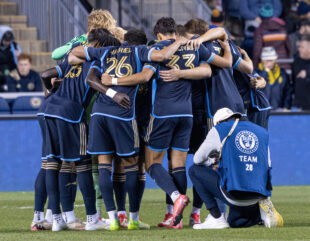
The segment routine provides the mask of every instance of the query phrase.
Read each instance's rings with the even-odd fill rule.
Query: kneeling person
[[[271,169],[271,164],[269,156],[268,139],[269,139],[268,132],[263,128],[251,122],[241,119],[241,114],[232,112],[229,108],[222,108],[216,112],[213,119],[215,127],[212,128],[203,143],[195,154],[194,159],[194,165],[189,169],[189,174],[194,186],[210,212],[204,223],[194,225],[194,229],[215,229],[231,227],[249,227],[257,224],[262,220],[267,227],[283,226],[283,220],[281,216],[275,209],[270,199],[272,186],[270,173]],[[215,197],[226,203],[230,208],[228,222],[220,212]],[[210,168],[216,164],[215,159],[209,157],[218,152],[220,153],[218,167],[217,171]]]

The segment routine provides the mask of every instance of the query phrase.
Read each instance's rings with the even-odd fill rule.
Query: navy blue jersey
[[[234,76],[238,90],[244,102],[244,105],[248,108],[250,104],[251,106],[259,111],[263,111],[270,110],[271,108],[270,104],[265,94],[260,90],[251,88],[250,81],[250,77],[256,77],[260,76],[254,71],[251,75],[244,74],[236,70],[234,72]]]
[[[70,65],[68,62],[68,58],[65,58],[62,63],[56,66],[58,73],[58,78],[64,78],[61,84],[55,93],[48,97],[45,104],[45,108],[40,114],[51,117],[57,118],[73,123],[80,123],[85,113],[85,109],[88,105],[95,91],[87,84],[87,76],[89,72],[92,68],[98,69],[100,71],[100,66],[99,62],[87,62],[81,65]]]
[[[88,60],[101,60],[101,68],[103,73],[107,73],[111,76],[116,77],[124,77],[141,72],[142,68],[151,68],[155,73],[156,69],[152,66],[147,64],[150,60],[151,52],[155,49],[151,49],[143,45],[139,46],[129,46],[126,42],[119,47],[106,47],[95,49],[97,48],[85,48],[85,54]],[[131,105],[130,109],[126,109],[120,106],[109,97],[103,94],[100,94],[94,104],[93,108],[92,115],[102,115],[123,120],[131,120],[135,118],[135,100],[138,88],[138,84],[133,86],[112,86],[111,88],[117,92],[126,94],[129,96]]]
[[[158,118],[163,118],[183,116],[188,116],[192,117],[192,111],[191,88],[192,85],[191,80],[181,79],[177,81],[165,82],[160,78],[159,74],[157,74],[156,79],[153,80],[152,93],[152,115]],[[186,46],[181,46],[169,60],[164,62],[160,63],[158,67],[158,71],[163,70],[169,70],[168,64],[176,67],[179,69],[191,69],[197,67],[202,62],[210,62],[214,57],[214,53],[202,46],[196,51]],[[161,49],[173,43],[175,41],[172,39],[168,40],[162,41],[153,46],[154,48]]]
[[[206,93],[208,115],[212,119],[214,114],[218,109],[225,107],[230,108],[233,112],[237,112],[244,113],[244,108],[243,101],[238,91],[233,75],[233,68],[221,68],[211,65],[212,71],[212,75],[207,81],[207,95]],[[212,51],[221,56],[223,55],[223,50],[220,45],[217,41],[210,41],[203,44]],[[237,48],[230,48],[233,56],[233,65],[235,69],[241,61],[239,52]],[[230,41],[230,47],[232,44]]]

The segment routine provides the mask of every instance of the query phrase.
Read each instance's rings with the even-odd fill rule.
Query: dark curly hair
[[[175,34],[176,32],[176,23],[174,19],[170,17],[161,17],[157,22],[154,27],[153,32],[156,37],[158,33],[164,34],[162,35]]]
[[[88,42],[91,43],[95,43],[96,48],[97,47],[110,46],[119,46],[121,45],[120,41],[115,38],[107,29],[102,28],[98,28],[90,31],[88,35]]]
[[[124,36],[124,40],[128,42],[129,45],[145,45],[147,42],[147,38],[145,32],[142,30],[137,29],[133,28],[132,27]]]

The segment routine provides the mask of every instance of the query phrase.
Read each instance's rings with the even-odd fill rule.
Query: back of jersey
[[[142,64],[139,58],[138,47],[129,46],[125,43],[119,47],[113,47],[108,50],[106,54],[102,60],[102,73],[106,73],[113,77],[124,77],[140,72],[142,69]],[[117,92],[126,94],[129,96],[131,105],[130,109],[126,109],[122,107],[115,102],[109,97],[105,95],[100,94],[94,105],[93,109],[93,113],[102,113],[104,115],[124,120],[131,120],[135,118],[135,104],[134,106],[137,91],[138,89],[138,84],[133,86],[112,86],[111,88]]]
[[[87,76],[91,68],[95,68],[99,69],[99,63],[94,62],[87,62],[81,65],[69,65],[67,57],[62,63],[56,66],[56,68],[59,74],[58,78],[64,78],[61,84],[55,93],[47,99],[48,104],[45,110],[45,115],[63,119],[72,122],[77,122],[81,121],[84,111],[92,97],[94,92],[87,83]]]
[[[213,117],[214,113],[219,109],[225,107],[229,108],[235,112],[244,113],[243,101],[238,91],[233,75],[233,68],[221,68],[211,65],[212,71],[212,75],[207,81],[207,86],[208,90],[207,97],[207,101],[209,117]],[[218,55],[223,56],[223,50],[220,44],[216,41],[204,42],[204,45],[211,51]],[[241,62],[240,61],[239,57],[235,58],[234,55],[237,56],[232,47],[231,49],[233,57],[235,63],[232,65],[236,66],[237,61]]]
[[[158,72],[155,80],[153,80],[152,102],[153,106],[153,115],[160,118],[180,116],[192,116],[191,89],[191,80],[180,79],[176,81],[168,82],[164,82],[160,76]],[[159,64],[158,71],[171,69],[167,66],[173,66],[181,70],[186,69],[191,69],[196,67],[200,64],[199,57],[199,52],[192,49],[184,45],[179,48],[171,58],[167,61],[163,62]],[[161,49],[173,43],[174,41],[173,39],[169,40],[162,41],[152,47],[157,49]]]

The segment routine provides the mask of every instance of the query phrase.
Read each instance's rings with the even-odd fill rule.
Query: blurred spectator
[[[299,1],[297,10],[297,14],[301,17],[299,18],[305,19],[309,19],[310,17],[310,1],[308,0],[301,0],[303,1]]]
[[[263,47],[272,46],[274,47],[280,59],[286,59],[290,57],[290,43],[285,26],[285,22],[281,19],[277,18],[263,18],[262,22],[259,27],[255,31],[254,37],[253,58],[253,63],[255,68],[257,68],[260,61],[260,56],[262,52]],[[290,63],[284,63],[279,66],[286,69],[291,69]]]
[[[293,66],[293,80],[295,87],[295,106],[296,106],[305,110],[310,110],[310,54],[310,37],[306,35],[304,35],[301,39],[298,50],[299,50],[299,53],[295,56]]]
[[[240,45],[242,41],[244,36],[243,29],[243,24],[240,17],[239,4],[240,6],[240,0],[223,0],[223,9],[225,17],[225,26],[230,33],[236,41],[238,45]]]
[[[301,21],[300,27],[298,32],[300,36],[301,35],[310,35],[310,19],[306,19],[306,20]]]
[[[258,74],[265,78],[267,84],[264,89],[264,93],[265,93],[273,109],[277,109],[282,108],[286,110],[291,108],[292,90],[289,79],[284,69],[280,68],[276,61],[278,57],[277,53],[274,47],[263,47],[261,55],[261,61],[257,70],[256,70]]]
[[[11,72],[9,76],[6,77],[7,81],[8,91],[11,92],[23,92],[42,91],[42,84],[41,79],[38,73],[32,70],[31,71],[32,65],[31,66],[32,61],[31,56],[23,53],[19,55],[18,60],[17,69]]]
[[[9,75],[10,71],[16,68],[18,55],[22,52],[19,46],[15,41],[14,43],[14,36],[11,28],[7,26],[1,25],[0,26],[0,38],[1,42],[0,47],[0,92],[5,91],[6,91],[5,86],[6,88],[5,81],[5,76]]]
[[[279,17],[282,12],[282,4],[280,0],[240,0],[240,15],[245,21],[245,31],[244,29],[245,37],[244,41],[241,47],[246,50],[250,57],[252,58],[253,54],[254,34],[255,30],[262,22],[262,18]]]
[[[214,9],[212,12],[211,19],[211,24],[217,26],[222,27],[224,24],[224,17],[222,13],[222,11],[221,13],[218,9]]]

